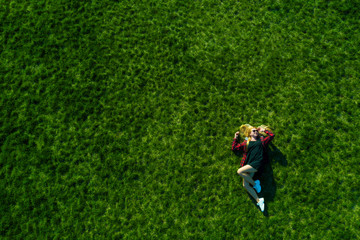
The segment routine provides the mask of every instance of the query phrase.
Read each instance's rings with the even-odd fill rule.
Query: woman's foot
[[[255,180],[254,183],[255,181],[255,186],[252,187],[258,192],[256,193],[259,193],[261,192],[260,180]]]
[[[262,213],[263,212],[264,212],[265,207],[264,198],[259,198],[259,200],[257,204],[260,208]]]

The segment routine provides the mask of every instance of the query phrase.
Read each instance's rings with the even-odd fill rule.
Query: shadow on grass
[[[269,216],[268,208],[269,204],[268,203],[273,201],[274,200],[277,188],[276,183],[274,179],[273,173],[272,164],[277,163],[283,166],[287,166],[287,162],[286,157],[282,154],[280,150],[272,144],[271,143],[267,151],[268,156],[268,160],[266,164],[264,165],[263,169],[255,174],[253,179],[255,180],[259,179],[261,183],[262,189],[260,193],[258,194],[259,198],[264,198],[265,200],[265,209],[264,214],[265,216]],[[251,199],[256,207],[257,207],[256,202],[248,193],[250,199]]]

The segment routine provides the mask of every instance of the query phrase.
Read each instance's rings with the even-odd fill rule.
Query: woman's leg
[[[242,167],[237,170],[237,172],[240,176],[244,178],[244,180],[248,182],[249,183],[254,186],[255,184],[254,179],[253,181],[252,177],[255,172],[257,172],[257,170],[249,165],[246,165]],[[249,175],[249,173],[252,173],[252,176]]]
[[[255,200],[257,202],[259,202],[259,200],[258,196],[255,191],[253,187],[250,186],[251,183],[254,187],[255,183],[254,180],[252,178],[257,170],[249,165],[246,165],[238,169],[238,174],[243,177],[243,185],[244,187]]]
[[[248,192],[255,200],[257,202],[259,202],[259,198],[253,187],[251,187],[249,183],[244,179],[243,180],[243,185],[244,187]]]

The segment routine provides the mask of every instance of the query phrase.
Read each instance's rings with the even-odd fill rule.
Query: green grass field
[[[360,89],[359,85],[360,15],[359,2],[355,0],[321,1],[278,0],[258,1],[183,0],[65,1],[38,1],[0,0],[0,146],[0,222],[0,239],[360,239],[360,155]],[[269,149],[271,162],[262,176],[266,210],[263,215],[242,187],[240,178],[236,173],[241,159],[230,150],[233,137],[239,126],[245,123],[256,125],[265,124],[271,126],[276,136]]]

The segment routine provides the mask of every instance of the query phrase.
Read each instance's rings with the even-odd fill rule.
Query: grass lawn
[[[86,1],[36,1],[0,0],[0,218],[0,238],[5,239],[360,239],[360,162],[360,116],[359,99],[360,9],[357,1],[292,1],[282,0],[254,1],[177,0],[119,1],[102,0]],[[242,159],[231,151],[233,135],[243,123],[270,125],[276,136],[269,149],[270,163],[261,177],[266,207],[265,213],[260,212],[242,187],[240,177],[235,173]]]

